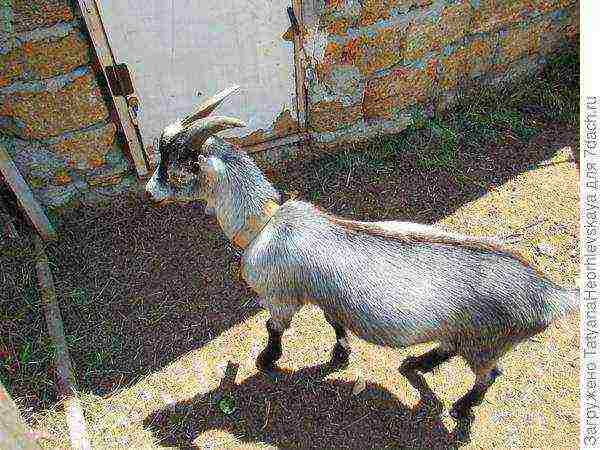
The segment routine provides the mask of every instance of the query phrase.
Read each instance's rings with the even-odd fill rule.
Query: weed
[[[33,348],[32,344],[29,342],[25,344],[25,345],[19,352],[18,358],[19,360],[19,364],[26,366],[31,362],[33,353]]]
[[[320,192],[315,190],[310,193],[310,200],[314,202],[318,202],[321,197],[321,193]]]
[[[74,305],[79,306],[85,306],[87,305],[89,301],[89,297],[87,293],[84,289],[78,288],[74,288],[69,294],[69,298]]]
[[[39,293],[38,289],[32,286],[28,286],[24,289],[23,294],[23,300],[26,304],[27,306],[31,307],[35,305],[39,300]]]

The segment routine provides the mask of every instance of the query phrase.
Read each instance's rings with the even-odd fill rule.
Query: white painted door
[[[293,44],[282,39],[282,34],[289,28],[289,20],[286,10],[291,0],[100,0],[101,14],[116,61],[126,63],[132,72],[135,89],[141,104],[138,116],[140,130],[145,146],[151,145],[165,125],[191,111],[203,98],[235,84],[240,85],[240,91],[228,99],[216,113],[238,117],[248,123],[248,128],[224,135],[244,138],[238,141],[244,145],[251,145],[295,134],[298,130]]]

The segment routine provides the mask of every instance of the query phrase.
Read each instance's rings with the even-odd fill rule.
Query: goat
[[[497,361],[518,343],[545,330],[556,319],[578,309],[580,291],[560,287],[535,270],[518,254],[502,249],[495,241],[449,233],[435,227],[405,222],[359,222],[336,217],[307,202],[291,199],[280,205],[281,196],[245,151],[214,135],[217,131],[245,126],[239,119],[208,115],[238,87],[233,87],[206,101],[191,115],[166,127],[159,140],[160,163],[145,187],[153,201],[160,203],[205,200],[207,214],[215,216],[225,235],[244,252],[241,265],[243,278],[258,295],[261,306],[271,311],[267,323],[268,343],[255,362],[260,371],[272,371],[282,352],[281,336],[303,304],[316,304],[335,331],[336,341],[331,357],[333,367],[346,367],[350,353],[347,331],[370,343],[398,348],[435,341],[439,346],[421,356],[406,358],[401,367],[402,372],[413,370],[428,372],[458,354],[466,361],[475,375],[474,386],[454,404],[451,413],[454,418],[471,417],[473,407],[481,403],[486,392],[499,374]]]

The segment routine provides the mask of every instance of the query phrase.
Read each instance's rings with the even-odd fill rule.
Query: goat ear
[[[188,126],[193,122],[199,119],[206,117],[213,111],[228,97],[239,89],[239,86],[236,85],[224,90],[202,102],[196,109],[196,110],[184,118],[183,118],[181,122],[184,127]]]
[[[200,162],[200,163],[206,176],[209,181],[215,181],[219,179],[224,172],[225,168],[224,164],[221,159],[215,156],[211,156]]]

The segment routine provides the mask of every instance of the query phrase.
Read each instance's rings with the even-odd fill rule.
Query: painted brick
[[[70,21],[74,19],[73,9],[69,0],[12,0],[13,8],[13,29],[18,32],[31,30],[37,28],[44,27],[48,27],[57,23]]]
[[[328,33],[334,35],[343,35],[347,34],[348,29],[350,25],[350,20],[347,18],[342,18],[338,19],[333,19],[328,23],[327,28]]]
[[[574,39],[580,32],[580,8],[578,6],[569,11],[569,13],[565,20],[565,28],[564,32],[569,39]]]
[[[469,24],[473,13],[473,8],[468,0],[462,0],[454,4],[445,6],[442,11],[438,26],[437,32],[440,37],[440,43],[443,46],[456,41],[462,37],[467,33]]]
[[[406,34],[406,42],[405,55],[408,60],[417,60],[421,58],[431,49],[437,46],[439,49],[440,45],[436,43],[435,24],[431,23],[417,21],[412,23],[409,27]]]
[[[424,15],[415,20],[408,28],[406,35],[406,46],[405,55],[408,60],[417,60],[422,58],[426,54],[431,51],[439,51],[447,45],[456,41],[464,36],[468,31],[473,9],[469,1],[462,1],[451,5],[444,6],[439,15],[431,14]]]
[[[468,57],[467,47],[461,46],[448,56],[442,59],[442,65],[440,85],[443,90],[450,90],[456,88],[460,81],[470,70],[470,61]]]
[[[311,109],[310,120],[310,126],[314,131],[323,132],[331,132],[352,124],[361,119],[362,115],[361,105],[357,105],[348,107],[344,106],[340,101],[336,101],[324,102],[326,101],[314,104]]]
[[[15,81],[24,74],[23,55],[21,48],[16,48],[5,54],[0,54],[0,87],[8,85]]]
[[[481,3],[480,7],[474,10],[473,16],[471,22],[471,30],[474,32],[492,32],[515,24],[521,22],[527,17],[533,15],[545,14],[574,4],[573,0],[488,0]]]
[[[521,17],[521,13],[525,10],[532,12],[534,8],[531,1],[527,0],[488,0],[481,3],[475,10],[471,19],[471,31],[483,33],[495,31],[512,23],[519,21]]]
[[[387,28],[379,31],[375,37],[367,40],[362,45],[363,50],[358,55],[356,59],[356,65],[363,76],[368,76],[379,70],[391,67],[403,61],[405,49],[405,40],[403,34],[399,33],[394,28]]]
[[[468,43],[465,47],[466,58],[468,59],[468,63],[465,63],[465,73],[469,73],[471,76],[484,74],[490,70],[496,49],[497,45],[497,40],[489,35],[484,38],[476,39]]]
[[[579,2],[576,0],[531,0],[527,3],[531,3],[532,7],[541,13],[548,12],[560,9],[570,7],[568,6],[578,5]]]
[[[329,42],[326,47],[323,60],[323,64],[330,65],[338,64],[341,60],[343,49],[341,45],[334,42]]]
[[[97,85],[93,74],[88,73],[78,78],[57,92],[22,92],[0,97],[0,115],[12,117],[25,125],[19,129],[19,136],[28,139],[45,139],[51,136],[56,136],[66,132],[84,128],[108,118],[108,110]]]
[[[378,21],[389,17],[391,7],[395,2],[387,0],[363,0],[363,6],[361,15],[359,21],[359,26],[363,27],[372,25]]]
[[[370,104],[382,99],[394,96],[398,96],[402,98],[404,106],[408,106],[426,98],[429,94],[433,86],[433,81],[427,72],[426,68],[419,69],[403,68],[398,68],[388,75],[383,77],[369,80],[365,88],[364,99],[363,103],[367,105],[366,107],[371,108]]]
[[[297,121],[288,109],[284,109],[276,118],[271,129],[266,130],[262,129],[257,130],[246,136],[241,138],[237,137],[233,137],[227,138],[228,141],[241,146],[254,145],[263,142],[290,135],[299,131],[299,126]]]
[[[331,17],[333,13],[338,11],[342,9],[345,5],[346,0],[324,0],[324,7],[321,13],[322,18],[326,18]]]
[[[61,137],[57,143],[49,146],[50,149],[61,156],[66,160],[70,167],[82,170],[100,167],[106,163],[105,156],[110,150],[115,139],[116,127],[113,123],[109,123],[104,126],[95,129],[76,132],[69,135]]]
[[[68,173],[68,171],[63,169],[59,171],[54,175],[53,180],[53,184],[57,185],[58,186],[64,186],[69,184],[73,181],[71,177]]]
[[[352,65],[356,63],[359,58],[363,58],[365,56],[368,46],[369,42],[368,38],[362,36],[362,37],[353,39],[346,43],[342,49],[340,56],[340,64],[348,64]]]
[[[520,26],[509,29],[505,36],[500,37],[499,41],[500,45],[502,62],[512,62],[524,56],[532,55],[539,51],[543,39],[546,38],[551,26],[551,22],[549,18],[534,21],[526,28]]]
[[[47,78],[71,71],[77,67],[90,63],[89,47],[86,39],[83,38],[78,31],[73,31],[68,35],[61,39],[56,40],[50,39],[45,39],[41,41],[26,42],[23,46],[24,53],[27,60],[27,64],[34,77],[39,78]]]
[[[367,124],[375,121],[384,120],[390,120],[394,119],[395,111],[404,109],[411,104],[414,104],[413,99],[406,96],[394,96],[382,99],[366,100],[363,103],[363,116]]]

